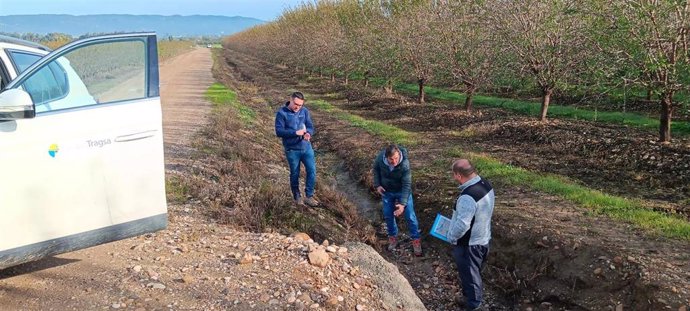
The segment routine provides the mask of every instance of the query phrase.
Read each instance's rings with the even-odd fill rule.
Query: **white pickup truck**
[[[167,210],[165,194],[162,122],[156,37],[154,32],[93,37],[71,43],[51,52],[42,46],[0,35],[0,269],[52,255],[71,251],[162,229],[167,226]]]

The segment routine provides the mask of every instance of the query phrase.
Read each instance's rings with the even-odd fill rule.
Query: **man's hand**
[[[305,139],[303,140],[310,141],[311,135],[311,134],[307,132],[308,133],[305,133],[303,138]]]
[[[395,217],[397,217],[401,215],[404,211],[405,205],[400,204],[396,204],[396,209],[393,213]]]
[[[376,188],[377,194],[378,192],[381,196],[382,195],[386,192],[385,188],[381,187],[383,186],[379,186]]]
[[[302,136],[306,134],[304,133],[307,133],[306,129],[301,129],[295,132],[297,133],[294,133],[298,136]]]

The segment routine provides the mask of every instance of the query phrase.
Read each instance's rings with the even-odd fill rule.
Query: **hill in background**
[[[40,15],[18,15],[0,16],[0,32],[7,33],[35,33],[39,34],[58,33],[65,33],[76,37],[88,33],[138,32],[145,31],[155,31],[159,37],[171,36],[176,37],[207,36],[226,36],[265,22],[259,19],[236,16],[232,17],[224,16],[200,15],[183,16],[177,15],[168,16],[156,15],[130,15],[116,14],[94,15],[70,15],[42,14]]]

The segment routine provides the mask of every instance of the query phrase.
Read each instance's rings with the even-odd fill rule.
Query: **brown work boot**
[[[313,197],[307,197],[304,201],[305,204],[311,207],[317,207],[319,204],[318,200],[317,202]]]
[[[391,236],[389,237],[388,238],[389,242],[388,249],[389,251],[393,251],[396,249],[398,241],[396,236]]]
[[[423,253],[422,252],[421,241],[420,239],[416,239],[412,241],[413,251],[414,249],[414,255],[418,257],[421,257]]]

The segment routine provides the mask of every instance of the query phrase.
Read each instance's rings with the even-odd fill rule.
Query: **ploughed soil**
[[[272,98],[298,90],[307,93],[307,105],[312,113],[317,131],[314,140],[317,153],[342,160],[353,181],[357,182],[376,200],[371,187],[371,164],[376,153],[387,144],[386,140],[338,119],[336,115],[309,105],[310,100],[323,99],[346,112],[399,127],[418,136],[419,143],[408,147],[413,170],[415,207],[423,233],[424,258],[411,257],[408,242],[395,252],[380,251],[383,256],[398,266],[429,310],[455,310],[460,290],[449,246],[431,237],[427,233],[437,212],[450,216],[458,191],[450,176],[449,168],[454,158],[448,150],[483,153],[503,162],[538,172],[553,173],[602,192],[637,199],[650,208],[690,218],[690,140],[681,137],[668,144],[658,143],[654,132],[615,125],[561,119],[542,122],[498,109],[478,108],[471,113],[464,112],[459,104],[434,101],[420,104],[405,96],[385,94],[375,89],[366,89],[357,80],[344,87],[341,82],[309,75],[301,70],[268,63],[238,52],[225,50],[224,58],[242,80],[251,81]],[[507,185],[498,180],[493,182],[497,195],[490,259],[484,274],[488,310],[686,310],[690,301],[690,244],[686,241],[663,238],[625,223],[595,214],[564,199],[526,188]],[[377,245],[386,246],[379,219],[372,222],[379,230]]]

